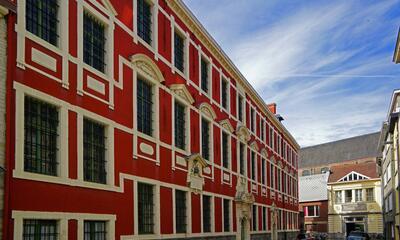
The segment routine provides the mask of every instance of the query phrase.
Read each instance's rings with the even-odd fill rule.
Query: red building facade
[[[9,39],[7,90],[7,129],[4,234],[5,239],[28,239],[33,236],[47,236],[51,239],[171,239],[187,238],[232,239],[285,238],[290,239],[298,230],[297,152],[300,147],[275,116],[275,105],[267,106],[237,69],[181,1],[157,0],[35,0],[17,0],[17,14],[10,14],[8,23]]]

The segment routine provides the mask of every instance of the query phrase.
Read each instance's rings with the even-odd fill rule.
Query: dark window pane
[[[209,152],[210,144],[210,123],[206,120],[203,117],[202,120],[202,125],[201,123],[202,131],[202,157],[207,160],[209,160],[210,150]]]
[[[138,4],[137,9],[137,24],[138,36],[140,37],[146,42],[150,45],[151,45],[152,39],[152,16],[151,7],[150,3],[146,0],[138,0],[137,3]]]
[[[238,115],[239,121],[243,121],[243,98],[240,94],[238,97]]]
[[[182,191],[176,190],[175,195],[175,201],[176,221],[176,232],[179,233],[186,233],[186,192]]]
[[[224,217],[224,232],[229,232],[230,230],[230,201],[228,199],[224,199],[223,201],[223,205],[224,213],[223,211]]]
[[[175,67],[181,71],[182,72],[184,72],[184,38],[179,34],[175,32],[174,39],[174,53]]]
[[[26,0],[26,29],[30,32],[53,45],[57,45],[58,37],[58,11],[59,7],[56,0]]]
[[[47,220],[29,219],[25,219],[23,222],[23,240],[56,240],[59,238],[57,222],[56,220]]]
[[[265,174],[266,166],[266,162],[263,158],[262,160],[262,170],[261,168],[262,175],[262,179],[261,177],[262,184],[265,184]]]
[[[24,171],[55,176],[57,175],[57,154],[58,150],[57,146],[58,134],[58,126],[59,122],[58,117],[58,109],[54,106],[30,97],[25,97],[24,120]]]
[[[209,78],[208,73],[209,63],[205,60],[202,57],[201,59],[201,87],[204,92],[208,93],[209,83]]]
[[[253,231],[257,231],[257,206],[253,205],[252,210],[252,229]]]
[[[242,143],[240,143],[240,147],[239,151],[240,157],[239,155],[240,165],[240,174],[244,175],[245,171],[245,153],[246,155],[245,150],[245,145]]]
[[[138,79],[137,84],[137,121],[138,127],[137,125],[138,131],[139,131],[150,136],[152,135],[152,130],[153,132],[152,125],[152,114],[153,116],[152,110],[153,106],[152,97],[152,85],[144,80],[140,79]]]
[[[106,222],[104,221],[84,221],[84,240],[106,240],[107,233],[106,228]]]
[[[138,183],[138,218],[139,234],[153,234],[154,232],[154,215],[153,192],[153,186],[148,184]]]
[[[254,110],[255,109],[251,108],[250,113],[250,128],[253,133],[254,131],[254,116],[255,118],[254,114]]]
[[[203,195],[202,203],[203,209],[203,232],[211,232],[211,198],[212,197]]]
[[[255,173],[256,158],[255,154],[252,150],[251,153],[251,178],[252,180],[256,180],[256,175],[255,177],[256,171]]]
[[[223,132],[222,135],[222,155],[223,167],[228,168],[229,166],[229,137],[227,133]]]
[[[228,93],[229,89],[228,87],[229,85],[227,81],[226,80],[222,80],[222,87],[221,85],[222,91],[222,96],[221,94],[222,106],[223,108],[227,109],[228,105]]]
[[[106,184],[106,163],[105,154],[106,150],[105,145],[106,140],[105,133],[105,127],[98,123],[88,119],[84,119],[83,129],[84,159],[84,180],[87,181]]]
[[[84,61],[85,63],[102,72],[106,71],[105,70],[105,29],[104,24],[97,19],[93,16],[85,12],[84,15],[84,24],[83,43]]]
[[[175,116],[175,146],[181,149],[185,149],[185,144],[186,138],[185,133],[186,135],[186,124],[185,111],[185,107],[184,105],[179,103],[180,102],[175,102],[175,112],[174,110]]]

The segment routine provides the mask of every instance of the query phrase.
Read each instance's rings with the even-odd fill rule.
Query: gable
[[[354,171],[353,171],[349,173],[337,181],[339,182],[343,182],[354,181],[361,180],[370,179],[370,178],[362,174],[358,173]]]

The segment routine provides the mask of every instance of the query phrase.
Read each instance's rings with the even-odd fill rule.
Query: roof
[[[299,202],[308,202],[313,201],[328,200],[327,187],[327,183],[329,175],[329,172],[326,172],[326,173],[299,177]]]
[[[347,164],[345,163],[340,165],[332,166],[330,170],[331,170],[331,173],[329,177],[329,181],[327,182],[331,183],[336,182],[349,173],[353,171],[355,172],[363,175],[370,178],[379,178],[375,161],[371,161]]]
[[[368,134],[331,142],[313,146],[300,149],[299,169],[300,168],[325,165],[351,160],[366,159],[364,158],[376,157],[378,156],[377,152],[377,148],[380,135],[380,132]]]
[[[398,63],[400,63],[400,28],[399,28],[396,44],[393,58],[393,62]]]

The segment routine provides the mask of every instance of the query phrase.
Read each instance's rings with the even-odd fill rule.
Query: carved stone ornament
[[[242,125],[239,125],[237,128],[236,133],[239,138],[243,141],[248,142],[250,140],[251,136],[249,130],[247,129],[248,128]]]
[[[132,56],[131,57],[131,61],[138,71],[146,77],[150,78],[156,81],[161,83],[165,80],[163,75],[159,68],[158,67],[153,61],[151,58],[144,54],[136,54]]]
[[[266,149],[267,148],[263,148],[261,151],[261,155],[265,158],[268,158],[268,153]]]
[[[221,121],[220,120],[220,125],[229,132],[232,133],[234,132],[234,128],[233,127],[228,119],[226,119]]]
[[[252,141],[250,144],[250,147],[257,152],[259,151],[259,149],[258,145],[256,141]]]
[[[246,184],[246,179],[242,177],[240,177],[237,182],[235,198],[235,201],[239,203],[249,204],[253,204],[255,200],[254,197],[254,195],[248,192],[247,183]]]
[[[217,116],[211,105],[205,102],[203,104],[202,102],[199,106],[200,111],[207,116],[212,119],[216,119],[216,115]]]
[[[201,155],[197,153],[198,154],[193,154],[185,158],[188,163],[188,171],[187,180],[188,186],[194,191],[192,192],[198,193],[202,192],[204,183],[203,172],[203,168],[207,167],[208,165],[205,160],[201,157]]]
[[[182,99],[186,101],[187,103],[192,104],[193,104],[195,100],[194,99],[186,87],[185,84],[172,84],[170,87],[171,90],[178,96]]]

